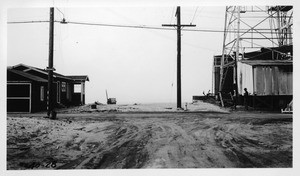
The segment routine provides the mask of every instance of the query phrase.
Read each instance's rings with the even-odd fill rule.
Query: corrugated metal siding
[[[254,92],[258,95],[292,95],[293,91],[292,92],[293,83],[292,74],[292,70],[287,67],[289,66],[254,66],[253,69],[254,75],[253,73],[254,79]]]
[[[263,75],[262,67],[257,67],[253,69],[254,75],[254,92],[258,95],[263,95],[264,93],[263,94],[264,86],[264,82],[262,74]]]
[[[273,81],[272,87],[272,91],[274,95],[279,95],[279,81],[278,74],[279,72],[278,67],[273,67],[272,72],[272,76],[273,74],[272,79],[272,83]]]
[[[264,79],[265,84],[264,85],[264,91],[266,95],[273,95],[273,92],[272,87],[274,86],[271,86],[275,83],[271,80],[273,80],[272,67],[263,67]],[[275,73],[276,75],[276,72]]]

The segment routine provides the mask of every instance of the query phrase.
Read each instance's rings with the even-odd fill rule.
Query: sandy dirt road
[[[254,167],[258,168],[279,167],[292,167],[292,115],[286,114],[256,113],[238,113],[218,113],[110,113],[88,114],[58,114],[58,120],[51,120],[36,116],[26,116],[8,115],[7,120],[7,169],[96,169],[137,168],[233,168]]]

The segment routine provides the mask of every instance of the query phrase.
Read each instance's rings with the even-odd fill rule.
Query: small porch
[[[66,76],[74,80],[73,83],[74,87],[73,89],[72,104],[77,105],[84,105],[85,103],[85,82],[90,80],[89,79],[88,76],[84,75],[85,76],[77,76],[71,75],[73,76]]]

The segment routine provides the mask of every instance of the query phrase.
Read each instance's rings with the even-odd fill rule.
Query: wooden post
[[[84,91],[85,85],[84,87],[84,82],[81,82],[81,104],[84,105],[85,104],[84,100],[84,96],[83,98],[84,94],[85,89]]]
[[[256,97],[256,93],[254,93],[253,96],[253,109],[256,110],[256,102],[255,101]]]
[[[181,105],[182,104],[181,101],[181,25],[180,27],[181,23],[180,8],[178,5],[176,13],[177,21],[177,108],[182,108]]]
[[[49,34],[49,52],[48,65],[47,69],[48,71],[48,97],[47,106],[48,104],[47,111],[47,116],[51,119],[55,119],[56,117],[55,112],[53,112],[54,106],[53,97],[54,99],[53,92],[53,69],[54,71],[53,64],[53,55],[54,37],[54,7],[51,7],[50,10],[50,15]]]
[[[219,95],[222,107],[224,107],[223,97],[222,96],[221,92],[219,92]]]

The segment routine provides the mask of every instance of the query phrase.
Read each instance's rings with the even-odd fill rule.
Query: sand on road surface
[[[278,167],[292,167],[292,115],[288,114],[256,113],[235,113],[107,113],[70,115],[66,114],[58,114],[58,120],[51,120],[36,116],[7,116],[7,170],[22,169],[97,169],[138,168],[232,168],[255,167],[259,168]]]

